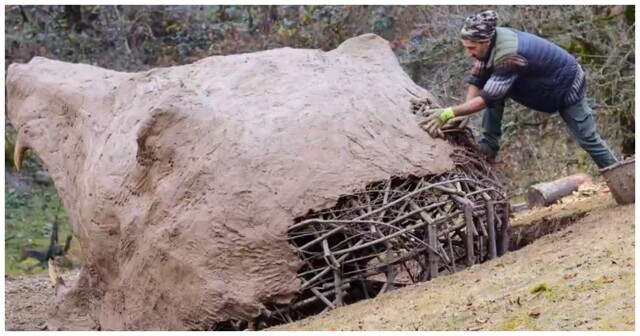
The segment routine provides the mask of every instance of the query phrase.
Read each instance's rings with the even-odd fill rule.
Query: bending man
[[[563,49],[548,41],[532,34],[502,27],[497,27],[497,14],[492,10],[466,18],[461,34],[462,42],[468,56],[475,58],[474,65],[468,78],[469,88],[466,102],[449,108],[436,110],[425,120],[420,123],[433,137],[441,134],[440,128],[455,117],[466,118],[471,114],[484,109],[482,137],[479,142],[480,147],[490,160],[494,159],[500,148],[502,121],[505,100],[509,98],[533,110],[549,113],[558,112],[583,149],[587,152],[600,169],[618,162],[612,152],[598,134],[591,110],[585,98],[585,73],[576,59]]]

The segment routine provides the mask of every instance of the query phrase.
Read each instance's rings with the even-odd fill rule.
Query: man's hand
[[[454,119],[455,117],[453,110],[451,107],[444,109],[436,109],[428,111],[432,113],[424,120],[419,122],[419,126],[429,133],[433,137],[439,137],[443,138],[444,136],[441,129],[448,121]]]
[[[461,116],[455,117],[451,119],[444,125],[442,127],[443,130],[448,129],[456,129],[454,128],[461,129],[465,127],[466,127],[470,120],[470,116],[468,115],[466,116]]]

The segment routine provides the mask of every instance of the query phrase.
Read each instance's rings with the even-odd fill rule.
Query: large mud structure
[[[297,275],[309,261],[301,258],[299,246],[291,241],[291,228],[309,215],[337,206],[340,200],[379,182],[448,174],[456,169],[454,147],[445,140],[433,139],[419,127],[411,110],[411,99],[435,99],[406,75],[386,41],[371,33],[347,40],[333,51],[284,48],[246,54],[208,57],[192,64],[132,73],[118,72],[84,64],[72,64],[36,57],[26,64],[11,64],[7,73],[8,118],[18,131],[15,160],[19,166],[27,149],[40,157],[57,187],[82,248],[83,261],[78,280],[56,299],[49,323],[50,329],[155,330],[209,329],[226,321],[251,321],[273,305],[286,305],[297,301],[305,278]],[[465,215],[480,209],[467,200]]]

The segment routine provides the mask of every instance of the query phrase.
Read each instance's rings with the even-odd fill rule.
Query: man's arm
[[[467,95],[465,103],[452,107],[455,116],[465,116],[476,112],[481,110],[486,107],[486,103],[482,97],[480,97],[480,93],[481,89],[477,86],[471,83],[469,86]]]
[[[480,96],[477,96],[473,98],[462,104],[452,107],[455,116],[464,116],[472,114],[481,110],[485,108],[486,104],[484,98]]]
[[[500,60],[497,65],[493,73],[485,84],[482,89],[472,84],[469,86],[466,102],[452,107],[455,116],[465,116],[479,111],[485,108],[488,103],[504,98],[519,75],[526,67],[527,63],[525,59],[518,55],[510,55]]]
[[[466,98],[466,102],[467,102],[476,97],[480,95],[479,94],[481,89],[477,86],[473,84],[470,84],[468,88],[467,96]]]
[[[467,80],[470,85],[467,96],[467,101],[459,105],[437,110],[424,120],[420,122],[420,126],[427,130],[434,137],[443,137],[441,128],[451,120],[457,117],[464,117],[483,109],[488,105],[505,97],[520,74],[527,67],[527,60],[517,54],[503,57],[497,64],[489,78],[487,78],[487,70],[481,62],[476,62],[471,74]]]

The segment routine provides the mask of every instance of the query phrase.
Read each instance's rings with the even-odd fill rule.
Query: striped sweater
[[[475,60],[467,82],[481,88],[480,95],[489,106],[494,102],[508,97],[530,108],[544,112],[554,112],[577,103],[584,96],[586,79],[583,69],[574,58],[564,50],[548,41],[533,35],[506,28],[498,27],[490,54],[483,60]]]

